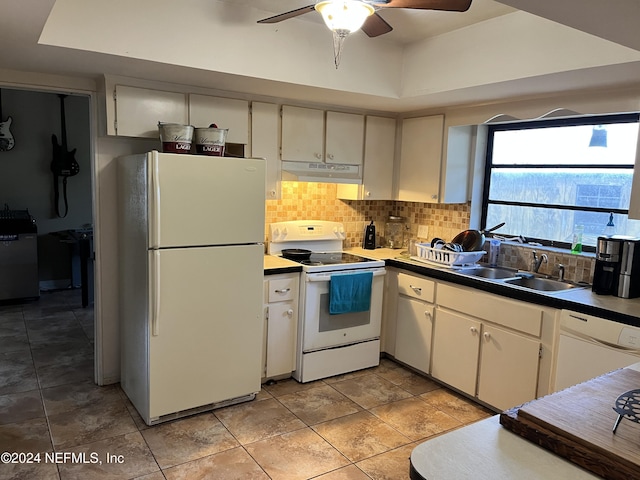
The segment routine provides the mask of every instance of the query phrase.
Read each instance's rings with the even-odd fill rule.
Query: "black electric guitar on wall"
[[[67,182],[67,178],[79,174],[79,165],[75,158],[76,149],[69,151],[67,145],[64,100],[67,95],[59,94],[61,109],[61,144],[58,144],[58,140],[55,134],[52,135],[53,153],[53,159],[51,163],[51,168],[54,178],[54,183],[55,211],[58,217],[65,218],[68,212],[67,190],[66,192]],[[61,215],[59,207],[59,199],[60,195],[59,186],[59,178],[62,177],[64,205],[65,207],[64,214]]]
[[[4,121],[2,121],[3,117],[2,113],[1,90],[0,91],[0,152],[4,151],[8,151],[12,149],[15,145],[15,141],[10,129],[12,121],[12,117],[10,116]]]

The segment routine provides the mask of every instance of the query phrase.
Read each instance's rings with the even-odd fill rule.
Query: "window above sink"
[[[575,224],[584,226],[583,246],[586,251],[594,251],[598,236],[604,234],[610,212],[614,213],[615,233],[640,237],[640,221],[627,219],[638,135],[638,113],[623,114],[571,117],[509,123],[489,126],[482,214],[482,225],[507,222],[500,234],[507,237],[523,235],[527,240],[562,248],[570,248]]]

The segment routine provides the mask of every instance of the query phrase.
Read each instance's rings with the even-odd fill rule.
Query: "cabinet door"
[[[481,327],[481,323],[470,318],[437,308],[434,329],[432,368],[431,373],[433,377],[466,393],[475,397],[478,367],[479,341]]]
[[[433,323],[433,305],[407,297],[399,296],[398,301],[395,353],[396,359],[425,373],[429,374]]]
[[[506,410],[536,398],[539,358],[540,342],[484,323],[481,341],[482,347],[478,388],[478,399],[483,401],[501,410]]]
[[[220,128],[225,128],[229,129],[226,140],[229,143],[249,144],[249,107],[247,101],[227,98],[190,94],[189,97],[189,116],[190,124],[199,128],[209,127],[210,124],[214,123]]]
[[[292,373],[295,369],[296,337],[296,330],[297,316],[292,302],[285,302],[268,305],[267,337],[266,360],[266,378]]]
[[[326,133],[325,162],[332,164],[346,164],[361,165],[363,161],[364,143],[364,116],[362,115],[333,112],[327,112],[326,117]]]
[[[120,85],[115,85],[116,122],[116,135],[121,136],[159,138],[158,122],[169,123],[188,124],[188,115],[186,95],[182,93],[160,91]]]
[[[404,119],[402,125],[401,156],[398,189],[398,200],[403,201],[431,203],[437,203],[440,199],[440,184],[444,120],[443,114],[434,116]]]
[[[323,158],[324,116],[324,112],[320,110],[289,106],[282,106],[282,134],[281,159],[287,161],[310,162],[321,162]]]
[[[342,199],[353,200],[393,200],[393,175],[396,129],[396,120],[391,118],[366,116],[363,173],[363,185],[347,184],[337,184],[337,197]]]
[[[370,200],[389,200],[393,198],[393,172],[395,149],[396,127],[396,120],[391,118],[367,116],[366,125],[363,177],[363,199]]]
[[[276,199],[280,198],[280,182],[281,174],[280,161],[278,157],[278,124],[279,118],[277,105],[257,102],[253,102],[251,109],[251,157],[266,158],[266,199]]]

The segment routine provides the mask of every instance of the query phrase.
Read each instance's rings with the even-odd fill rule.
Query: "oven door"
[[[380,337],[382,310],[382,305],[385,269],[380,267],[375,269],[358,269],[357,272],[373,271],[370,309],[368,311],[333,315],[329,314],[329,285],[331,276],[330,272],[305,274],[302,300],[303,304],[302,315],[302,348],[305,353],[317,350],[360,342]],[[340,275],[347,271],[339,271]]]

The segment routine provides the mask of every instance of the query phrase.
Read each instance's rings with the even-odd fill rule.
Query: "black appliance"
[[[366,226],[364,235],[363,246],[364,249],[373,250],[377,247],[375,246],[376,236],[376,231],[373,219],[370,224]]]
[[[617,292],[620,270],[620,257],[623,239],[617,236],[606,237],[602,236],[597,239],[595,270],[593,280],[592,291],[597,294],[604,295],[613,295]]]
[[[640,297],[640,239],[635,238],[623,240],[620,257],[620,264],[618,284],[615,295],[624,298],[633,298]]]
[[[38,263],[37,250],[37,229],[35,221],[27,210],[11,210],[6,206],[0,212],[0,301],[34,298],[39,297]]]

